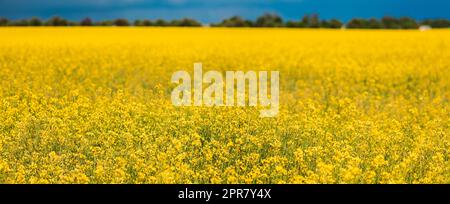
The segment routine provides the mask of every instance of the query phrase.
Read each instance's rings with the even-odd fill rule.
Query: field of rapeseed
[[[450,183],[450,30],[416,31],[390,31],[279,29],[160,28],[12,28],[0,28],[0,183]],[[202,62],[205,70],[280,70],[280,111],[277,117],[261,118],[257,109],[250,107],[174,107],[170,100],[170,94],[175,85],[170,83],[171,74],[179,69],[191,71],[194,62]]]

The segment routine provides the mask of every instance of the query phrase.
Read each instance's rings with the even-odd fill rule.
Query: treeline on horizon
[[[238,16],[234,16],[217,23],[210,24],[211,27],[277,27],[300,28],[343,28],[384,29],[417,29],[422,25],[426,25],[435,28],[450,28],[450,20],[444,19],[427,19],[419,21],[409,17],[402,17],[398,18],[387,16],[380,19],[376,18],[354,18],[349,21],[344,23],[337,19],[324,20],[319,18],[319,15],[315,14],[306,15],[298,21],[293,20],[285,21],[277,14],[266,13],[253,21]],[[0,26],[158,26],[163,27],[167,26],[186,27],[200,27],[204,25],[195,19],[186,18],[168,21],[163,19],[151,20],[147,19],[130,21],[123,18],[119,18],[114,20],[94,21],[90,18],[85,18],[80,21],[72,21],[56,16],[45,20],[35,17],[29,19],[13,20],[5,18],[0,18]]]

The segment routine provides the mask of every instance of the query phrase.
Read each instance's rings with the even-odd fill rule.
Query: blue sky
[[[88,16],[96,20],[112,19],[122,17],[130,19],[157,18],[171,19],[189,17],[197,19],[205,23],[215,22],[227,17],[238,15],[251,19],[255,18],[265,12],[272,12],[277,13],[286,19],[298,19],[306,13],[318,13],[322,19],[337,18],[345,21],[354,17],[381,17],[385,15],[398,16],[409,16],[417,19],[432,18],[445,18],[450,19],[450,0],[0,0],[0,17],[6,17],[14,19],[27,18],[34,16],[42,18],[48,18],[56,15],[73,20],[78,20]]]

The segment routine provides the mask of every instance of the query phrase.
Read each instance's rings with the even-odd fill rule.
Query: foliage
[[[115,20],[114,19],[113,25],[118,26],[128,26],[130,25],[127,19],[120,18]]]
[[[256,28],[257,27],[282,27],[283,25],[283,21],[281,17],[276,14],[267,13],[257,18],[254,24]]]
[[[234,16],[232,17],[224,20],[220,23],[218,24],[214,24],[211,26],[220,27],[249,27],[253,26],[253,22],[249,20],[246,20],[239,16]]]
[[[70,21],[57,16],[50,18],[45,24],[38,18],[34,17],[29,19],[10,20],[6,18],[0,18],[0,26],[39,26],[43,25],[50,26],[90,26],[94,25],[99,26],[153,26],[164,27],[168,26],[179,27],[198,27],[203,25],[194,19],[186,18],[169,21],[162,19],[151,20],[147,19],[137,19],[130,23],[127,19],[121,18],[113,20],[109,20],[93,22],[90,18],[83,18],[80,22]],[[301,28],[330,28],[335,29],[343,27],[344,23],[337,19],[320,19],[319,14],[309,14],[305,15],[299,20],[289,20],[285,22],[279,15],[272,13],[265,13],[254,21],[243,18],[239,16],[233,16],[218,23],[212,23],[211,27],[278,27]],[[416,29],[421,25],[426,25],[435,28],[450,28],[450,20],[444,19],[427,19],[419,22],[409,17],[402,17],[398,18],[387,16],[380,19],[372,18],[368,19],[362,18],[354,18],[348,21],[345,25],[347,28],[370,29]]]
[[[87,17],[88,18],[85,18],[80,21],[80,25],[83,26],[93,26],[93,22],[92,19]]]
[[[50,18],[46,23],[47,26],[68,26],[69,24],[69,22],[65,19],[62,18],[58,16],[57,16]]]

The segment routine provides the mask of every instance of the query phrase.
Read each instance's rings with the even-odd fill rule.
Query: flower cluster
[[[183,28],[1,28],[0,33],[0,183],[450,183],[450,30],[418,31],[363,31],[264,29]],[[280,70],[280,109],[276,118],[260,118],[258,107],[173,107],[169,96],[174,86],[170,82],[171,73],[179,69],[190,70],[194,62],[202,62],[205,68],[217,70]]]

